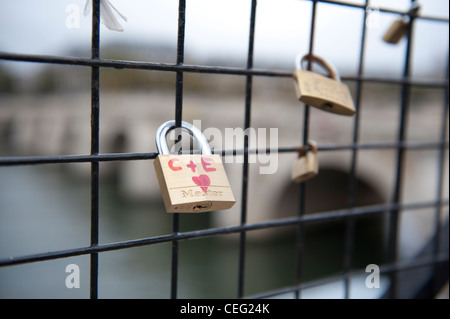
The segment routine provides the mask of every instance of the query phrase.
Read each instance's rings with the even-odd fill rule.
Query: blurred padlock
[[[206,212],[227,209],[231,208],[235,204],[235,199],[222,163],[220,155],[212,155],[209,147],[208,142],[200,130],[188,123],[182,121],[182,127],[190,133],[197,142],[201,150],[201,155],[170,155],[167,143],[167,135],[171,130],[175,129],[175,121],[168,121],[159,127],[156,134],[156,143],[159,154],[155,160],[154,165],[167,213]]]
[[[317,175],[319,171],[319,162],[316,143],[311,141],[308,145],[309,145],[309,150],[303,147],[299,149],[299,156],[296,162],[294,162],[292,169],[292,180],[296,183],[303,182]]]
[[[304,55],[301,61],[297,56],[297,68],[294,77],[296,81],[297,94],[300,101],[306,104],[320,109],[329,112],[337,114],[350,116],[355,114],[355,109],[351,94],[347,86],[341,82],[339,75],[335,69],[328,62],[321,58],[312,54]],[[311,71],[303,70],[303,63],[308,61],[317,63],[327,70],[330,78]]]
[[[407,18],[403,18],[401,19],[395,20],[388,30],[386,32],[383,37],[383,40],[388,43],[395,44],[396,44],[407,34],[409,26],[409,19]]]
[[[399,19],[395,20],[383,36],[383,40],[388,43],[396,44],[407,34],[410,27],[411,18],[417,16],[420,9],[420,5],[416,1],[412,4],[411,8],[406,15]]]

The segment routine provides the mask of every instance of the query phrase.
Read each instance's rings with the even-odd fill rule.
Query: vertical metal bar
[[[242,188],[241,211],[241,217],[240,224],[242,225],[246,224],[247,218],[247,204],[248,182],[248,160],[249,156],[248,151],[248,136],[244,134],[244,161],[243,165]],[[239,299],[243,298],[244,293],[245,271],[246,231],[240,232],[239,253],[238,278],[238,297]],[[257,0],[252,0],[249,37],[249,41],[247,63],[247,69],[253,69],[253,64],[254,40]],[[251,117],[251,109],[253,77],[249,74],[246,79],[245,115],[244,124],[244,130],[250,127]]]
[[[178,275],[178,260],[179,248],[179,244],[177,240],[172,241],[172,253],[171,276],[171,299],[177,299]],[[173,233],[178,233],[179,231],[179,215],[178,213],[173,215],[172,229]]]
[[[362,90],[362,82],[361,77],[363,72],[366,30],[366,21],[368,17],[367,10],[369,4],[369,0],[366,0],[365,5],[365,9],[363,18],[363,22],[359,61],[358,76],[358,80],[356,84],[356,96],[355,100],[356,108],[356,112],[354,116],[353,133],[352,143],[355,145],[358,143],[359,137],[360,109]],[[346,275],[345,278],[345,284],[344,299],[350,299],[350,279],[348,276],[352,269],[354,250],[355,222],[353,216],[349,216],[347,220],[344,259],[344,270]],[[356,174],[357,162],[357,149],[353,147],[352,152],[350,171],[349,190],[349,201],[348,205],[349,209],[354,208],[356,200],[357,184]]]
[[[448,129],[448,123],[447,119],[449,115],[449,88],[447,83],[447,87],[444,92],[441,129],[440,138],[441,146],[439,150],[438,161],[437,165],[438,169],[437,176],[437,188],[436,199],[439,203],[443,199],[444,179],[445,167],[445,158],[446,148],[444,143]],[[442,205],[438,204],[435,211],[435,232],[434,230],[435,237],[433,245],[433,254],[437,262],[437,256],[441,249],[441,223],[440,221],[442,213]],[[439,266],[436,262],[434,269],[434,278],[432,284],[432,292],[435,293],[439,287],[437,272],[439,271]],[[446,78],[448,84],[449,76],[449,59],[447,59],[447,65]]]
[[[91,70],[91,155],[97,155],[99,152],[99,66],[93,66]],[[98,246],[99,230],[99,162],[92,162],[91,165],[91,246]],[[91,59],[99,59],[100,27],[100,0],[94,0],[92,3],[92,28],[91,51]],[[90,299],[98,299],[98,254],[93,252],[90,256]]]
[[[177,65],[182,65],[184,62],[184,52],[185,34],[186,12],[186,0],[180,0],[179,3],[178,29],[177,46]],[[177,127],[181,127],[182,118],[183,100],[183,71],[177,71],[176,76],[176,108],[175,119]]]
[[[400,119],[397,140],[400,145],[397,151],[396,166],[394,188],[392,199],[392,203],[396,204],[401,202],[402,189],[405,152],[403,145],[403,143],[406,139],[407,125],[407,117],[409,109],[410,99],[410,84],[406,80],[402,85],[401,96]],[[397,260],[398,250],[398,231],[400,210],[397,209],[389,212],[388,222],[387,253],[387,261],[394,264]],[[411,17],[406,38],[407,43],[406,46],[405,61],[403,73],[404,80],[408,78],[410,74],[410,66],[412,42],[412,33],[414,22],[414,16]],[[394,271],[393,273],[390,273],[391,287],[388,293],[390,298],[397,298],[397,292],[398,272]],[[415,0],[411,0],[411,4],[415,2]]]
[[[302,272],[303,253],[304,247],[304,226],[301,222],[298,224],[297,235],[297,257],[296,280],[296,285],[299,286],[301,282]],[[303,129],[302,142],[303,145],[307,145],[309,138],[309,129],[310,109],[310,105],[305,105],[304,108]],[[306,185],[303,181],[299,186],[299,217],[301,217],[305,214],[306,202]],[[314,46],[314,40],[316,12],[317,2],[314,0],[312,6],[312,18],[311,23],[310,38],[309,53],[312,54]],[[301,297],[300,289],[295,290],[295,298],[298,299]],[[313,68],[310,60],[308,63],[307,69],[310,70]]]
[[[186,0],[180,0],[179,3],[178,29],[177,48],[177,64],[180,65],[184,63],[184,50],[185,34]],[[177,71],[176,76],[176,89],[175,112],[175,119],[176,127],[181,127],[182,121],[183,99],[183,71]],[[172,254],[171,277],[171,299],[177,299],[178,275],[179,242],[175,239],[172,243]],[[172,229],[173,233],[179,233],[179,228],[180,216],[176,212],[173,217]],[[177,142],[181,142],[181,131],[177,138]]]

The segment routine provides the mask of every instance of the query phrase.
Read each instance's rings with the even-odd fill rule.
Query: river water
[[[0,259],[4,258],[65,249],[88,246],[90,237],[90,182],[88,178],[80,178],[68,172],[66,167],[59,165],[0,167]],[[103,253],[99,254],[99,298],[168,298],[170,294],[171,268],[171,243],[154,245]],[[216,238],[206,238],[180,242],[178,287],[180,298],[235,298],[237,292],[238,260],[238,241],[220,236]],[[89,255],[75,257],[0,268],[0,298],[89,298]],[[160,203],[130,201],[121,197],[114,182],[110,180],[103,180],[100,186],[100,244],[161,235],[171,233],[172,216],[165,213]],[[295,261],[295,239],[291,237],[273,242],[257,244],[248,243],[247,251],[246,289],[249,294],[293,284]],[[210,214],[180,216],[181,231],[208,228]],[[77,264],[80,270],[80,288],[67,289],[65,282],[68,275],[65,267],[70,264]],[[86,164],[68,164],[73,165],[90,165]]]
[[[0,167],[0,259],[66,249],[90,246],[90,175],[74,173],[82,166],[89,171],[90,163],[61,164]],[[98,288],[99,298],[170,298],[171,264],[172,243],[164,243],[135,248],[99,253],[99,279]],[[178,298],[237,298],[239,242],[237,235],[221,235],[208,238],[179,241]],[[90,255],[74,257],[0,268],[0,298],[89,298]],[[114,177],[100,179],[99,214],[99,243],[104,244],[170,234],[172,230],[172,215],[165,213],[162,201],[132,200],[123,196]],[[278,237],[261,236],[247,241],[246,248],[244,293],[248,296],[295,285],[297,256],[295,227],[286,227]],[[344,246],[344,223],[317,233],[307,233],[302,265],[302,275],[305,281],[339,273],[342,269]],[[185,214],[180,216],[180,232],[212,228],[211,215],[227,212],[199,214]],[[343,283],[338,281],[326,286],[304,291],[303,297],[343,297]],[[363,251],[357,249],[354,262],[360,265],[381,261],[379,246],[370,251]],[[79,266],[80,287],[68,289],[65,281],[71,273],[66,271],[66,267],[72,264]],[[355,297],[370,297],[374,294],[364,286],[364,278],[354,279],[352,284],[358,292]],[[105,167],[111,163],[100,163],[100,173]],[[262,233],[268,230],[257,230]]]

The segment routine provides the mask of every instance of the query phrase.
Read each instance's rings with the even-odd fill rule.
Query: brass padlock
[[[388,43],[395,44],[397,44],[400,40],[402,38],[407,34],[409,26],[409,19],[405,18],[395,20],[388,30],[386,32],[383,37],[383,40]]]
[[[171,130],[175,129],[175,121],[167,121],[158,128],[156,135],[156,143],[159,154],[155,160],[154,165],[166,210],[169,213],[190,213],[205,212],[228,209],[234,205],[235,199],[222,163],[220,155],[212,155],[208,142],[200,130],[188,123],[182,121],[182,128],[186,129],[196,140],[201,149],[201,155],[196,154],[182,155],[169,154],[169,149],[167,145],[167,135]]]
[[[315,143],[311,141],[308,145],[309,145],[309,150],[304,147],[299,148],[299,157],[296,162],[294,162],[292,169],[292,180],[296,183],[303,182],[317,175],[319,171],[319,161],[317,151],[317,147]]]
[[[383,36],[383,40],[388,43],[397,44],[408,32],[410,25],[411,21],[411,17],[416,17],[420,9],[420,5],[416,2],[414,2],[411,7],[407,14],[401,18],[394,21],[393,23]]]
[[[306,104],[320,109],[326,111],[337,114],[350,116],[355,114],[355,108],[351,94],[347,86],[341,82],[338,72],[325,60],[312,54],[307,54],[301,60],[297,57],[297,68],[294,77],[296,81],[297,94],[300,101]],[[326,69],[329,74],[330,78],[310,71],[304,70],[303,65],[306,60],[317,63]]]

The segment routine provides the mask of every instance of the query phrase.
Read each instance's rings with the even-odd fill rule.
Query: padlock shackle
[[[167,144],[167,134],[172,130],[176,128],[176,124],[174,120],[163,123],[157,130],[156,135],[156,144],[159,155],[171,155]],[[185,129],[196,139],[199,146],[203,155],[212,155],[212,153],[207,140],[200,130],[191,124],[183,121],[182,120],[181,127]]]
[[[314,141],[309,141],[307,144],[307,146],[303,146],[298,148],[298,156],[299,158],[305,156],[309,150],[313,152],[315,154],[317,154],[318,149],[317,147],[317,143]]]
[[[338,81],[341,81],[340,75],[339,75],[338,71],[334,68],[332,64],[326,60],[318,56],[311,54],[307,54],[302,57],[301,58],[301,54],[299,54],[296,59],[296,67],[299,71],[301,69],[305,70],[304,65],[304,63],[308,61],[313,62],[315,62],[324,68],[328,73],[329,77]]]

